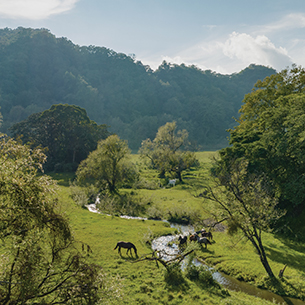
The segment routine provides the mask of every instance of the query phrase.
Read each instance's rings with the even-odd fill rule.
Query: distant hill
[[[12,124],[25,119],[28,115],[50,108],[52,104],[64,103],[73,104],[85,108],[90,118],[100,124],[109,124],[109,131],[116,133],[123,139],[127,139],[130,148],[136,151],[145,138],[154,138],[158,128],[167,122],[175,120],[179,129],[187,129],[194,148],[206,150],[211,149],[218,149],[227,145],[227,129],[235,125],[233,117],[237,117],[244,95],[251,91],[256,81],[277,72],[273,69],[263,66],[251,65],[239,73],[228,75],[222,75],[209,71],[203,71],[195,66],[175,65],[163,62],[155,72],[132,57],[103,47],[75,45],[66,38],[57,38],[46,29],[19,28],[14,30],[7,28],[0,30],[0,110],[3,116],[2,132],[10,133],[8,129]]]

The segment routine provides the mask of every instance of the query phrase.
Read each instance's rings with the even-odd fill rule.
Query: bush
[[[165,272],[164,277],[166,283],[171,286],[178,286],[185,283],[185,279],[184,279],[180,264],[176,263],[173,264],[168,266]]]
[[[170,222],[174,223],[187,225],[193,223],[195,223],[198,219],[198,215],[195,210],[185,209],[177,207],[175,207],[169,211],[168,212],[167,220]]]
[[[143,178],[139,178],[133,185],[133,188],[136,189],[142,189],[155,190],[159,188],[160,186],[161,185],[154,181],[150,181]]]
[[[162,220],[162,216],[163,216],[161,211],[154,206],[152,206],[147,209],[147,213],[148,219],[158,220]]]
[[[142,203],[140,198],[135,195],[126,193],[127,194],[120,194],[112,195],[108,193],[104,193],[99,195],[99,202],[96,207],[101,211],[113,215],[119,214],[120,215],[139,216],[145,212],[145,204]]]
[[[74,184],[71,184],[70,187],[71,197],[76,204],[84,208],[86,206],[89,204],[95,203],[97,195],[98,195],[98,191],[95,187],[91,185],[87,187],[81,187]]]
[[[206,266],[202,265],[196,266],[195,264],[191,263],[187,265],[185,273],[187,278],[188,278],[193,281],[199,282],[201,286],[208,287],[215,286],[219,286],[219,285],[214,279],[211,272]]]

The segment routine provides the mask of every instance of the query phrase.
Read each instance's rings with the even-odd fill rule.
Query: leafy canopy
[[[130,152],[126,141],[121,140],[117,135],[110,135],[107,139],[99,141],[97,149],[91,152],[87,158],[81,162],[76,172],[78,180],[81,181],[89,178],[93,178],[98,187],[102,191],[107,190],[111,193],[117,193],[119,187],[126,183],[132,182],[139,176],[136,168],[128,159]]]
[[[166,173],[173,175],[182,181],[182,172],[197,164],[197,160],[193,152],[186,151],[182,151],[182,147],[187,144],[188,132],[185,130],[180,130],[176,131],[176,122],[169,122],[159,128],[154,140],[147,139],[143,141],[139,151],[142,158],[146,158],[150,161],[150,165],[154,168],[159,171],[161,177]]]
[[[31,143],[32,147],[40,146],[47,149],[46,154],[48,158],[45,168],[48,170],[55,170],[59,171],[70,170],[75,170],[80,161],[86,158],[90,151],[96,149],[98,140],[106,138],[109,134],[105,125],[98,125],[89,119],[86,112],[83,108],[73,105],[61,104],[54,105],[48,110],[30,115],[27,119],[12,126],[11,129],[14,137],[22,136],[23,143]]]
[[[47,158],[39,148],[32,149],[1,134],[0,144],[0,237],[1,241],[0,246],[0,304],[57,304],[61,303],[68,304],[92,304],[100,300],[100,289],[102,282],[102,274],[99,267],[87,263],[84,256],[76,249],[69,224],[65,218],[57,212],[57,199],[55,195],[55,182],[45,175],[38,174]]]
[[[304,132],[305,128],[305,70],[300,67],[293,66],[290,70],[284,70],[261,81],[257,82],[255,88],[252,92],[245,96],[244,103],[240,111],[241,113],[240,118],[236,121],[240,124],[230,131],[230,147],[221,150],[220,155],[224,166],[229,165],[231,161],[237,158],[246,158],[249,162],[249,170],[263,173],[272,181],[274,194],[278,197],[282,206],[286,208],[293,207],[297,205],[304,205],[305,201],[305,167],[304,156],[305,136]]]

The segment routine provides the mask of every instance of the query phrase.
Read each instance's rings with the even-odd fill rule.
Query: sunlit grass
[[[162,266],[157,267],[155,263],[146,261],[136,263],[134,257],[127,256],[124,249],[121,256],[113,249],[118,241],[123,240],[132,242],[137,246],[139,257],[151,252],[149,241],[154,237],[175,232],[162,221],[140,220],[128,220],[117,217],[95,214],[79,207],[72,201],[68,185],[73,176],[66,175],[54,175],[54,179],[59,179],[59,209],[65,213],[69,219],[76,239],[89,245],[93,252],[88,259],[102,266],[107,273],[114,275],[118,274],[123,278],[126,303],[134,304],[270,304],[269,302],[240,293],[230,292],[230,296],[224,296],[218,291],[203,290],[194,283],[188,280],[188,289],[182,288],[172,291],[165,285]],[[184,183],[170,188],[165,186],[152,190],[143,189],[135,190],[120,190],[124,192],[134,192],[135,196],[139,196],[147,206],[147,211],[154,209],[159,211],[163,217],[178,210],[191,214],[199,215],[201,219],[209,218],[215,207],[212,203],[204,202],[201,197],[193,196],[199,194],[203,184],[209,183],[208,173],[211,166],[211,159],[216,153],[208,152],[206,153],[197,153],[201,166],[184,174]],[[266,273],[253,246],[240,235],[230,236],[225,232],[217,232],[213,231],[214,241],[208,248],[197,252],[198,256],[208,264],[219,270],[231,275],[241,280],[249,281],[256,285],[266,285]],[[270,264],[276,276],[282,267],[287,264],[284,277],[290,284],[282,283],[291,294],[297,297],[305,296],[305,247],[303,243],[297,243],[284,238],[280,238],[270,233],[264,233],[263,241]],[[138,155],[132,155],[133,162],[137,163],[146,179],[159,179],[156,172],[144,166]]]

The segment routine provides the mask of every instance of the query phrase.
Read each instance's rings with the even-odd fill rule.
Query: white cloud
[[[305,26],[305,14],[303,13],[292,13],[294,14],[289,14],[285,16],[281,19],[276,22],[265,25],[261,27],[260,31],[263,31],[264,33],[268,32],[279,31],[286,30],[284,31],[295,29],[304,28]]]
[[[0,16],[15,19],[20,18],[36,20],[43,19],[55,14],[59,14],[67,11],[72,9],[78,0],[0,0]]]
[[[191,65],[193,64],[204,70],[209,69],[224,74],[232,74],[230,73],[238,72],[251,64],[257,64],[271,67],[279,71],[292,64],[292,60],[286,49],[282,47],[276,47],[266,35],[259,35],[254,37],[245,33],[232,32],[229,36],[223,37],[216,40],[206,41],[174,54],[167,56],[162,56],[162,60],[156,57],[148,63],[154,69],[164,60],[171,63]]]
[[[259,35],[255,37],[255,38],[248,34],[244,33],[238,34],[240,33],[233,32],[223,46],[223,53],[227,56],[232,59],[237,59],[248,65],[252,63],[260,64],[273,67],[278,70],[280,70],[290,65],[291,65],[292,61],[286,49],[281,47],[277,48],[270,40],[269,38],[264,35]]]

